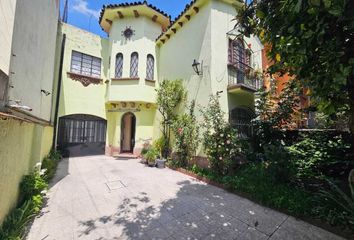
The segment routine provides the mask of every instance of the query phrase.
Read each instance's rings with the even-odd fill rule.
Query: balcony
[[[255,70],[249,66],[241,62],[236,62],[238,63],[229,63],[228,66],[228,92],[233,93],[231,92],[235,92],[238,90],[244,90],[252,92],[256,92],[263,86],[263,82],[260,77],[256,77]]]

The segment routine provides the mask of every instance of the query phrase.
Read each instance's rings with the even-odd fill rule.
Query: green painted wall
[[[106,119],[105,101],[107,84],[106,86],[105,81],[107,80],[108,64],[108,40],[88,32],[66,24],[61,24],[60,29],[59,39],[58,43],[61,43],[62,34],[66,34],[66,40],[65,53],[63,65],[62,82],[61,94],[60,98],[59,117],[72,114],[88,114],[97,116]],[[102,59],[101,75],[102,83],[95,85],[92,84],[86,87],[81,83],[70,78],[67,73],[70,72],[71,66],[71,56],[73,50],[97,57]],[[58,60],[57,65],[60,64]]]
[[[52,145],[53,128],[49,126],[41,126],[36,124],[24,122],[17,120],[9,119],[5,120],[0,118],[0,194],[0,224],[6,215],[12,208],[16,206],[19,190],[19,185],[23,176],[33,170],[36,163],[40,162],[49,152]]]

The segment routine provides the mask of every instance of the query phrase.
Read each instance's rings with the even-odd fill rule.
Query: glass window
[[[122,53],[118,53],[116,57],[115,74],[115,78],[122,78],[123,72],[123,55]]]
[[[131,54],[131,58],[130,71],[130,77],[133,78],[137,78],[138,76],[138,63],[139,61],[138,54],[139,53],[135,52]]]
[[[147,74],[146,79],[150,80],[154,80],[154,58],[150,53],[147,57]]]
[[[76,51],[72,51],[71,66],[71,72],[89,76],[96,77],[101,77],[101,59],[96,57],[81,53]]]

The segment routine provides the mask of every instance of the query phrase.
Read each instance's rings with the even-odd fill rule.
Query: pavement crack
[[[283,224],[284,223],[287,221],[290,216],[288,216],[277,226],[276,226],[275,230],[271,233],[267,239],[268,240],[269,240],[274,234]]]

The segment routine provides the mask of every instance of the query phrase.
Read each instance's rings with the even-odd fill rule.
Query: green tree
[[[303,87],[308,88],[313,101],[318,109],[329,115],[333,114],[339,109],[346,109],[350,117],[350,131],[354,133],[354,16],[354,0],[267,0],[255,1],[245,5],[239,11],[237,18],[241,32],[247,36],[254,34],[258,35],[262,41],[271,46],[267,56],[273,60],[274,65],[269,69],[271,73],[282,73],[287,72],[298,79]]]
[[[170,129],[173,122],[177,115],[177,108],[185,99],[187,94],[185,89],[181,80],[163,80],[159,85],[157,92],[157,99],[158,109],[162,116],[162,133],[166,143],[163,149],[163,157],[167,157],[169,155],[170,135]]]

